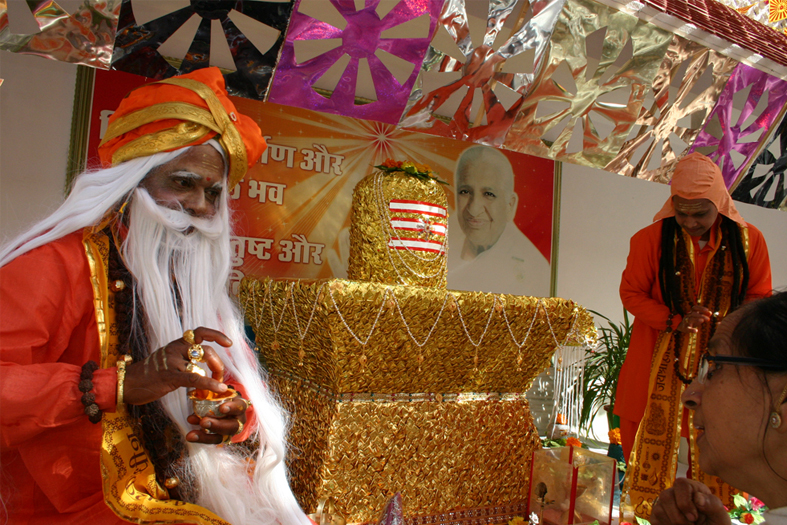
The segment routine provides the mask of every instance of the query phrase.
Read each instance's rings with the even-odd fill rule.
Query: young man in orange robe
[[[654,218],[654,223],[636,233],[631,239],[630,251],[620,287],[620,294],[624,307],[635,316],[629,348],[619,379],[614,413],[621,417],[621,434],[625,457],[629,458],[626,487],[632,492],[632,502],[645,517],[649,514],[650,504],[663,489],[672,485],[675,475],[675,461],[680,435],[689,436],[692,432],[679,399],[685,386],[696,374],[700,358],[717,324],[725,315],[745,301],[770,295],[772,286],[768,251],[762,232],[742,219],[732,202],[719,169],[709,158],[694,152],[678,162],[671,183],[671,196]],[[691,476],[702,478],[695,456],[691,454]],[[729,487],[719,487],[720,493],[729,493]]]
[[[125,98],[111,119],[99,149],[103,168],[80,175],[62,207],[0,250],[0,421],[2,425],[0,468],[0,523],[92,523],[309,524],[289,488],[284,465],[285,416],[266,387],[256,359],[243,337],[243,321],[226,289],[230,270],[230,217],[228,193],[267,147],[257,124],[235,109],[216,67],[140,87]],[[186,387],[222,400],[217,414],[200,417],[194,415]],[[260,442],[257,448],[230,445],[246,440]]]

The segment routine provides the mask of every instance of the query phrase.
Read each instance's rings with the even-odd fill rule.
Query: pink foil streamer
[[[54,1],[27,2],[36,21],[41,29],[39,33],[25,35],[10,33],[6,0],[0,3],[0,49],[16,53],[37,55],[41,57],[103,69],[109,69],[116,32],[121,0],[85,0],[72,16]]]
[[[756,153],[761,142],[765,141],[769,130],[776,120],[787,102],[787,81],[775,77],[744,64],[739,64],[736,68],[708,118],[704,127],[687,153],[698,151],[708,156],[720,166],[727,187],[731,188],[742,172],[744,166],[748,165]],[[733,96],[750,85],[751,89],[738,118],[734,123]],[[743,126],[756,109],[761,98],[766,92],[769,97],[764,109],[749,125]],[[761,135],[756,141],[745,142],[749,136],[761,130]],[[712,130],[717,118],[721,130]],[[738,166],[733,160],[732,152],[737,152]]]
[[[381,21],[375,11],[380,0],[367,0],[366,7],[356,12],[354,0],[329,0],[346,20],[346,26],[343,30],[299,12],[299,1],[291,18],[288,31],[268,98],[270,102],[364,119],[397,124],[404,109],[435,28],[442,0],[402,0]],[[294,42],[300,40],[318,40],[340,38],[344,42],[339,46],[300,64],[295,63]],[[430,17],[428,37],[424,38],[381,38],[381,32],[426,14]],[[312,87],[326,71],[346,53],[351,59],[330,98],[322,97]],[[360,58],[367,60],[374,84],[377,100],[361,105],[355,105],[355,90]],[[402,85],[374,53],[379,48],[414,65],[413,71]]]

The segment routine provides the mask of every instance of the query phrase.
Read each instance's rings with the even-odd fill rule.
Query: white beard
[[[234,342],[231,348],[212,345],[225,365],[227,374],[242,384],[253,403],[257,419],[257,429],[248,439],[259,438],[260,448],[254,455],[256,467],[251,477],[247,474],[248,458],[238,448],[186,443],[188,454],[180,479],[196,486],[189,488],[195,503],[206,507],[232,524],[309,524],[290,490],[283,461],[286,417],[263,381],[256,359],[245,341],[242,318],[227,292],[231,258],[229,209],[225,191],[215,216],[210,219],[195,218],[182,211],[168,209],[158,205],[145,189],[137,188],[130,203],[129,231],[120,251],[136,282],[135,286],[145,314],[145,319],[132,321],[132,326],[145,327],[150,353],[181,337],[185,330],[202,326],[223,332]],[[183,387],[161,398],[162,407],[184,435],[197,428],[186,422],[192,410]]]

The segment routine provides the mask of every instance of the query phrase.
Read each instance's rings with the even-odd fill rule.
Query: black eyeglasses
[[[787,369],[787,365],[775,362],[756,358],[722,355],[715,355],[705,354],[702,357],[697,376],[697,380],[701,383],[705,383],[708,378],[708,374],[712,372],[710,363],[732,364],[738,366],[754,366],[768,370],[777,370],[782,371]]]

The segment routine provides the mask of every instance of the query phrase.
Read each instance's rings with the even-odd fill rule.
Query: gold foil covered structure
[[[288,463],[294,490],[304,508],[311,513],[322,499],[332,498],[347,523],[373,522],[396,491],[401,492],[407,517],[420,516],[418,523],[454,523],[457,509],[473,509],[467,516],[495,516],[501,523],[522,512],[528,494],[531,454],[540,444],[524,391],[548,364],[557,344],[579,344],[596,337],[591,315],[571,301],[552,297],[547,299],[342,280],[260,280],[248,278],[241,283],[240,296],[273,385],[292,414]]]
[[[433,179],[423,180],[401,172],[385,173],[377,169],[358,183],[353,194],[350,234],[350,253],[348,273],[348,279],[393,284],[446,287],[447,277],[447,198],[441,184]]]

